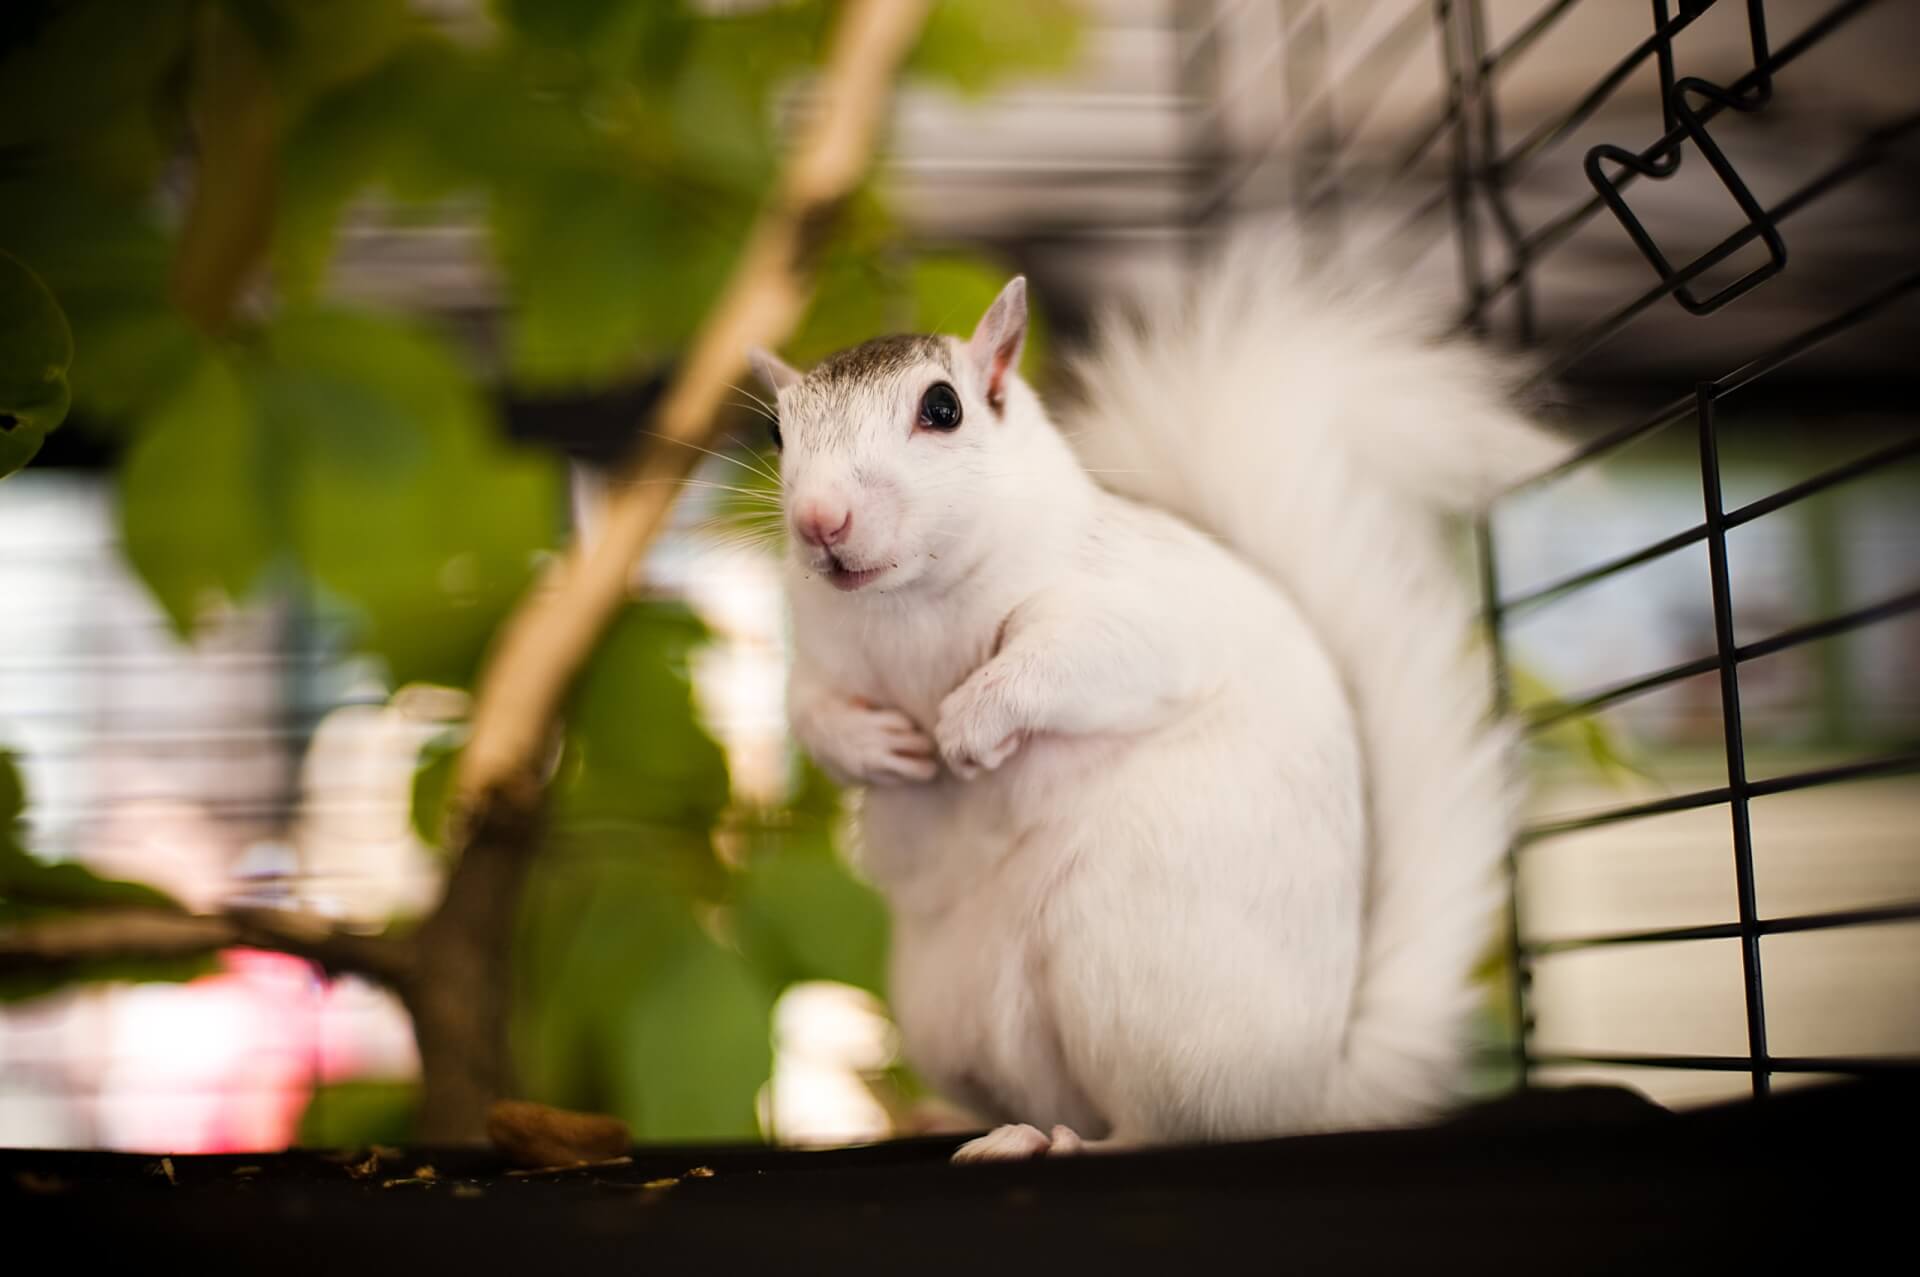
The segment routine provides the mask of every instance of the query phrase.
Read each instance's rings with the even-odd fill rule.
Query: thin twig
[[[126,957],[187,957],[237,947],[268,949],[306,958],[334,973],[362,974],[391,983],[403,978],[410,958],[405,944],[382,936],[357,935],[338,931],[332,922],[316,915],[282,910],[244,909],[209,915],[186,914],[157,909],[96,909],[41,918],[0,929],[0,970]]]
[[[624,1156],[545,1167],[507,1170],[504,1174],[509,1177],[527,1177],[544,1176],[569,1172],[605,1168],[633,1164],[633,1156]]]
[[[415,933],[416,965],[404,991],[414,1021],[426,1085],[419,1120],[422,1139],[476,1139],[484,1132],[486,1107],[510,1087],[505,1000],[512,973],[506,959],[521,884],[537,842],[545,783],[541,770],[564,700],[630,593],[634,566],[664,524],[671,502],[714,436],[730,389],[746,372],[748,347],[781,345],[803,317],[826,236],[867,168],[897,73],[925,23],[928,0],[848,0],[838,16],[821,79],[818,111],[811,116],[719,297],[645,426],[671,447],[650,447],[611,485],[604,513],[536,583],[498,630],[476,688],[469,737],[459,759],[444,841],[456,859],[441,902]]]

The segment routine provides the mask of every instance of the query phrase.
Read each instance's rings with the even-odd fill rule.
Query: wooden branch
[[[509,1037],[514,967],[513,943],[525,880],[541,837],[542,805],[492,790],[485,805],[462,814],[463,825],[448,834],[460,857],[450,873],[441,902],[413,935],[415,964],[401,991],[410,1014],[420,1055],[423,1091],[414,1137],[431,1142],[484,1142],[488,1106],[512,1093],[512,1062]]]
[[[228,947],[236,942],[236,928],[223,917],[173,913],[157,910],[89,910],[12,925],[0,931],[0,964],[17,965],[33,962],[51,964],[120,957],[162,957],[187,956]]]
[[[382,934],[370,935],[341,931],[329,920],[307,912],[267,909],[235,909],[225,915],[234,926],[239,946],[279,951],[312,961],[332,974],[353,974],[365,976],[389,985],[403,988],[414,967],[413,946],[409,941]]]
[[[700,459],[731,384],[746,375],[746,349],[753,344],[776,347],[792,334],[808,304],[818,248],[867,167],[900,65],[918,37],[928,9],[927,0],[851,0],[840,14],[812,116],[722,295],[702,326],[649,425],[666,446],[647,448],[636,466],[610,486],[614,494],[591,543],[577,543],[506,621],[479,684],[470,737],[460,759],[457,803],[473,807],[481,794],[498,789],[529,799],[539,791],[535,772],[561,704],[609,622],[627,597],[633,565],[657,532],[679,486]]]
[[[288,953],[315,962],[335,974],[360,974],[392,984],[403,980],[411,961],[406,944],[383,936],[364,936],[341,932],[328,920],[308,913],[246,908],[208,916],[153,909],[101,909],[54,915],[0,929],[0,969],[45,966],[124,957],[186,957],[240,946]]]

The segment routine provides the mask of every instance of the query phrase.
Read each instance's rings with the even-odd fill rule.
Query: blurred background
[[[439,897],[446,790],[486,643],[541,563],[596,518],[673,363],[721,286],[808,93],[834,5],[794,0],[156,0],[25,0],[0,19],[0,248],[44,280],[73,327],[72,416],[0,492],[0,930],[132,911],[285,908],[367,934],[412,925]],[[1903,2],[1512,0],[939,0],[902,81],[880,160],[824,252],[819,295],[787,353],[797,363],[886,329],[968,330],[1009,272],[1029,274],[1040,315],[1027,371],[1049,389],[1104,293],[1130,277],[1175,270],[1234,221],[1301,216],[1317,235],[1450,299],[1463,326],[1532,360],[1545,415],[1584,439],[1660,419],[1600,461],[1503,501],[1491,526],[1515,704],[1534,716],[1532,814],[1542,825],[1727,784],[1719,679],[1710,669],[1577,713],[1555,708],[1715,651],[1706,548],[1698,538],[1578,590],[1560,582],[1697,526],[1703,504],[1695,418],[1663,407],[1840,315],[1855,321],[1717,405],[1725,505],[1732,509],[1862,457],[1876,465],[1727,534],[1736,635],[1743,644],[1843,615],[1860,621],[1741,665],[1746,768],[1755,779],[1873,761],[1850,783],[1759,796],[1750,808],[1758,913],[1813,922],[1763,939],[1771,1051],[1887,1063],[1920,1055],[1920,620],[1920,472],[1915,461],[1920,97],[1909,72],[1920,12]],[[899,1059],[885,1010],[885,912],[844,862],[840,797],[795,754],[782,717],[784,650],[761,423],[744,385],[726,439],[687,487],[572,703],[514,943],[514,1061],[529,1097],[624,1116],[641,1139],[859,1140],[954,1125]],[[149,953],[110,942],[83,956],[0,959],[0,1143],[209,1152],[406,1138],[420,1071],[406,1007],[381,985],[277,952]],[[1745,1092],[1746,1072],[1617,1065],[1610,1057],[1742,1057],[1749,1047],[1738,933],[1642,944],[1585,941],[1740,921],[1727,807],[1718,804],[1538,835],[1516,857],[1540,1076],[1621,1080],[1671,1104]],[[1785,268],[1708,315],[1679,306],[1582,167],[1595,145],[1641,151],[1677,125],[1661,75],[1750,83],[1757,56],[1774,71],[1764,107],[1722,109],[1704,125],[1731,183],[1688,135],[1677,174],[1622,187],[1633,216],[1672,264],[1691,263],[1749,222],[1741,197],[1778,214]],[[1509,947],[1490,920],[1480,1088],[1513,1082]],[[1770,260],[1752,234],[1693,285],[1702,298]]]

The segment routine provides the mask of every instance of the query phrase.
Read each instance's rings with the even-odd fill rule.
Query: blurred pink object
[[[100,1142],[109,1147],[157,1152],[229,1152],[279,1149],[292,1142],[315,1082],[337,1081],[371,1071],[387,1076],[413,1072],[404,1016],[389,996],[356,984],[325,981],[305,962],[284,955],[236,949],[223,955],[223,971],[183,985],[143,985],[115,990],[107,1020],[106,1063],[99,1081],[97,1119]]]

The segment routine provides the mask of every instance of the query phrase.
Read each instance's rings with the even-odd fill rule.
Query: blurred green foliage
[[[53,296],[33,272],[7,253],[0,251],[0,479],[32,460],[49,432],[62,424],[71,401],[66,372],[72,360],[72,337],[68,323]]]
[[[437,27],[400,0],[12,0],[0,17],[0,409],[28,422],[0,441],[0,473],[27,460],[71,393],[77,427],[121,437],[121,525],[129,558],[181,635],[191,637],[211,606],[297,588],[356,617],[350,644],[383,662],[389,681],[469,686],[494,628],[566,529],[559,464],[501,441],[497,391],[591,390],[637,379],[673,360],[716,294],[776,169],[781,102],[820,57],[833,7],[818,0],[746,6],[710,16],[688,0],[498,0],[475,21]],[[597,655],[568,712],[547,845],[529,885],[518,950],[517,1054],[532,1097],[624,1115],[642,1138],[750,1137],[771,1057],[768,1010],[788,983],[824,977],[880,990],[887,922],[876,898],[844,870],[832,844],[835,794],[808,772],[789,806],[745,812],[732,799],[723,755],[696,721],[685,664],[705,633],[686,609],[651,603],[630,609]],[[1002,283],[1002,272],[970,257],[907,255],[881,193],[860,191],[824,254],[818,299],[787,350],[801,363],[882,329],[969,327]],[[468,226],[503,301],[489,340],[462,345],[432,315],[379,313],[343,303],[332,283],[344,225]],[[910,73],[973,94],[1009,72],[1056,70],[1073,56],[1076,22],[1067,0],[940,0]],[[19,846],[17,778],[6,766],[0,909],[169,903],[146,889],[39,862]],[[328,1088],[302,1138],[331,1145],[399,1136],[406,1089],[367,1084]],[[423,753],[414,789],[416,830],[436,842],[460,731],[457,725]]]
[[[361,1148],[375,1144],[394,1146],[408,1141],[418,1089],[409,1081],[357,1080],[318,1086],[304,1111],[295,1138],[296,1146],[308,1148]]]
[[[1514,1014],[1511,923],[1504,911],[1472,975],[1483,995],[1468,1031],[1473,1057],[1468,1086],[1474,1095],[1494,1094],[1509,1089],[1519,1078],[1516,1049],[1520,1028]],[[1582,713],[1570,715],[1544,730],[1529,734],[1528,745],[1540,758],[1591,773],[1609,784],[1621,784],[1629,778],[1650,775],[1624,738],[1598,715]],[[1507,665],[1511,702],[1522,713],[1558,704],[1560,699],[1546,680],[1522,666]]]
[[[1624,739],[1601,718],[1591,713],[1576,713],[1566,717],[1529,737],[1532,747],[1547,757],[1560,759],[1576,767],[1590,769],[1608,781],[1619,782],[1632,777],[1649,778],[1650,772],[1633,754]],[[1539,712],[1559,706],[1561,698],[1544,679],[1519,666],[1508,670],[1512,702],[1523,711]]]
[[[48,863],[27,852],[21,826],[26,794],[13,756],[9,751],[0,750],[0,926],[99,907],[139,908],[175,911],[180,907],[166,895],[146,885],[103,878],[75,862]],[[197,958],[118,957],[65,965],[58,969],[0,973],[0,1002],[36,996],[78,980],[188,980],[211,969],[211,962]]]
[[[26,853],[22,837],[21,821],[26,795],[12,752],[0,749],[0,920],[9,922],[47,913],[70,912],[98,905],[176,910],[180,907],[162,893],[144,885],[101,878],[77,863],[48,864]]]

